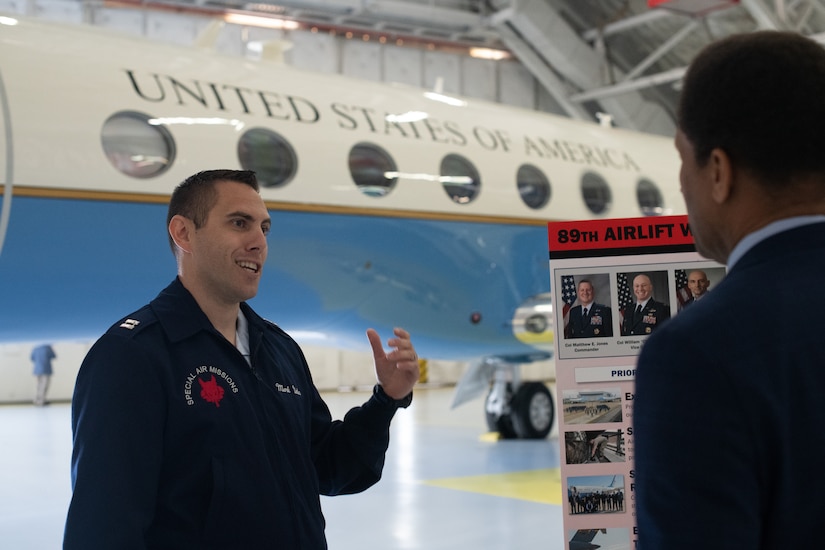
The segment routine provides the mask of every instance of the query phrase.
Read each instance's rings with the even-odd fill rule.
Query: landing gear
[[[511,403],[511,418],[514,430],[521,439],[543,439],[550,433],[554,416],[554,405],[551,393],[542,382],[526,382],[519,387]]]
[[[452,407],[454,408],[487,392],[484,407],[487,426],[490,431],[498,432],[502,439],[542,439],[548,436],[552,428],[555,410],[552,394],[543,382],[521,382],[520,365],[546,360],[552,357],[548,353],[540,351],[530,355],[508,356],[490,356],[471,364],[457,385]]]
[[[513,424],[508,405],[512,398],[512,387],[510,383],[506,383],[503,394],[499,395],[501,392],[497,390],[497,384],[492,387],[487,397],[485,405],[485,412],[488,429],[492,432],[498,432],[501,439],[514,439],[518,437]]]
[[[554,405],[552,396],[545,384],[538,382],[523,382],[514,393],[510,382],[501,383],[495,382],[489,392],[485,405],[485,411],[488,430],[497,431],[502,439],[543,439],[551,432],[554,416]]]

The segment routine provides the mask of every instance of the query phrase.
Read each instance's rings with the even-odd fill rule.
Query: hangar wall
[[[302,346],[316,385],[322,391],[351,391],[371,388],[375,381],[372,357],[365,335],[365,351],[346,351],[314,347]],[[30,403],[34,396],[35,384],[30,357],[32,348],[40,342],[0,344],[0,403]],[[57,357],[53,364],[53,373],[48,394],[49,401],[67,401],[71,399],[75,380],[82,361],[93,342],[66,342],[51,343]],[[430,386],[450,386],[456,384],[466,369],[467,363],[456,361],[437,361],[429,360],[426,364],[427,377],[426,384]],[[550,380],[555,374],[552,362],[538,362],[521,368],[521,377],[532,380]]]
[[[221,53],[240,56],[257,55],[249,51],[249,45],[256,42],[285,41],[293,46],[284,53],[284,61],[291,66],[305,70],[327,73],[338,73],[365,80],[399,83],[426,89],[441,87],[440,91],[530,109],[560,114],[564,112],[524,65],[513,59],[495,61],[475,58],[460,53],[386,43],[366,42],[358,35],[348,38],[343,35],[301,30],[290,31],[226,24],[219,33],[214,48]],[[98,1],[86,0],[0,0],[0,13],[17,14],[59,22],[100,26],[122,33],[143,36],[153,41],[192,45],[215,19],[204,15],[124,7],[111,7]]]

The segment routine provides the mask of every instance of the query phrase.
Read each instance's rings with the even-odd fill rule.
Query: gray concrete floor
[[[544,441],[496,441],[487,431],[480,399],[450,411],[452,388],[417,390],[413,406],[398,413],[393,424],[391,444],[382,482],[362,494],[321,499],[327,521],[327,534],[330,550],[379,549],[453,550],[468,548],[476,550],[566,549],[562,524],[561,489],[558,483],[559,446],[556,434]],[[0,548],[7,550],[48,550],[61,548],[63,523],[71,493],[69,468],[71,452],[70,404],[58,403],[41,408],[25,405],[0,405]],[[340,417],[352,406],[365,401],[367,393],[324,393],[334,417]]]

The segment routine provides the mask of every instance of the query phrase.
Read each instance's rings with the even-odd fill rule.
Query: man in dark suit
[[[573,338],[612,337],[613,333],[612,324],[612,309],[606,305],[595,303],[595,295],[592,283],[586,279],[581,279],[577,286],[577,294],[579,305],[574,306],[569,312],[568,337]]]
[[[621,331],[621,336],[640,335],[649,335],[663,322],[670,318],[670,310],[669,306],[652,298],[653,286],[649,276],[645,274],[638,274],[633,281],[633,290],[636,301],[625,308],[623,312]]]
[[[821,405],[825,379],[825,315],[825,292],[821,292],[825,260],[825,51],[820,44],[794,33],[767,31],[729,37],[710,45],[694,59],[685,77],[680,100],[676,146],[682,159],[680,182],[698,252],[728,266],[728,275],[707,296],[669,321],[647,340],[638,359],[634,403],[635,495],[639,550],[717,550],[733,548],[775,550],[816,546],[817,535],[802,527],[820,524],[823,508],[816,497],[825,493],[825,478],[817,449],[825,449],[825,408]]]

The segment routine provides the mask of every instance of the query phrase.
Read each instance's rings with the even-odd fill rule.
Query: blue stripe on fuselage
[[[386,337],[393,326],[403,326],[413,332],[421,356],[451,358],[523,353],[532,349],[514,338],[510,324],[515,308],[529,296],[549,291],[546,236],[544,227],[276,211],[273,216],[268,258],[258,296],[249,303],[260,313],[295,334],[324,333],[329,339],[315,343],[341,347],[366,347],[365,328],[374,327]],[[25,341],[45,339],[94,339],[118,319],[146,303],[175,276],[175,266],[165,232],[166,205],[50,198],[14,197],[6,245],[0,258],[0,341]],[[473,325],[469,317],[476,311],[483,315],[480,323]]]

